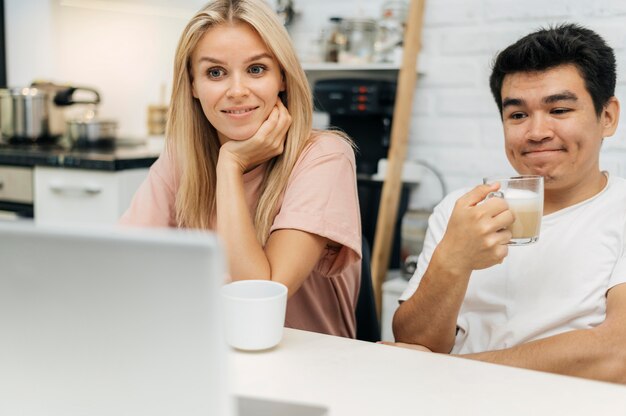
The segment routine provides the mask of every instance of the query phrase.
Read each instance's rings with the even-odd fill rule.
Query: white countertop
[[[280,345],[268,351],[251,353],[231,350],[230,356],[234,370],[233,385],[235,394],[275,400],[283,400],[327,406],[331,416],[346,415],[516,415],[597,415],[626,413],[626,386],[592,381],[490,364],[438,354],[428,353],[296,330],[286,329]]]

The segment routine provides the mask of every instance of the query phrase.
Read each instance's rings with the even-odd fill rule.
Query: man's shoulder
[[[626,202],[626,178],[611,175],[609,178],[609,183],[604,194],[608,198],[612,200],[618,200]]]
[[[612,185],[613,185],[618,189],[622,191],[626,191],[626,178],[621,177],[617,176],[611,175],[610,180]]]

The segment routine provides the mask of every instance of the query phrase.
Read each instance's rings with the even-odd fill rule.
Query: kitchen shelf
[[[324,62],[325,63],[303,63],[303,69],[306,71],[398,71],[400,68],[399,64],[391,63],[378,63],[356,64],[348,64]]]
[[[307,77],[312,88],[318,80],[327,79],[358,78],[366,77],[372,79],[378,79],[392,81],[396,81],[400,68],[399,64],[389,63],[374,63],[356,64],[334,63],[323,62],[321,63],[303,63],[303,68],[306,73]]]

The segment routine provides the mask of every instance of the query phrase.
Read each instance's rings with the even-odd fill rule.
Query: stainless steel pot
[[[49,129],[49,117],[48,94],[40,89],[27,87],[25,88],[0,89],[0,127],[3,138],[27,141],[35,141],[43,137],[47,137],[54,135]]]
[[[63,109],[68,106],[76,104],[84,104],[95,105],[99,103],[100,99],[98,92],[93,89],[85,87],[62,86],[47,82],[34,82],[31,87],[0,89],[0,129],[3,139],[14,141],[25,141],[34,142],[47,139],[56,139],[65,133],[65,120]],[[77,91],[88,91],[93,97],[87,100],[75,100],[72,95]]]
[[[71,120],[67,122],[67,134],[69,139],[72,144],[89,146],[92,145],[113,145],[116,139],[118,123],[113,120],[101,120],[94,118],[83,120]]]

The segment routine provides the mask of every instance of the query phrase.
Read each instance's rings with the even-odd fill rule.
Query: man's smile
[[[547,148],[545,149],[534,149],[524,150],[521,152],[522,156],[529,157],[545,157],[560,153],[568,151],[564,148]]]

